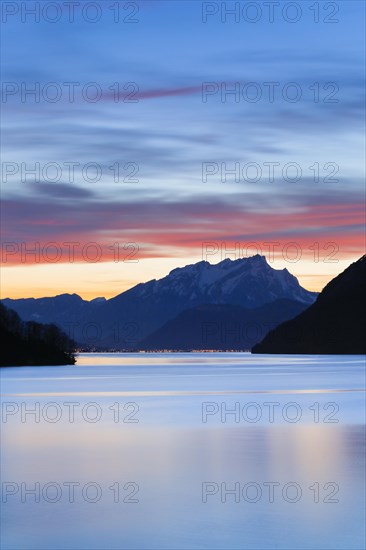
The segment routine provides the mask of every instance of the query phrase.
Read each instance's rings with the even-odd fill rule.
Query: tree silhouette
[[[0,361],[0,366],[47,365],[75,364],[75,359],[74,354],[76,346],[75,342],[70,338],[54,324],[45,325],[31,321],[32,322],[23,322],[20,318],[17,313],[0,303],[0,333],[3,344],[3,349]]]

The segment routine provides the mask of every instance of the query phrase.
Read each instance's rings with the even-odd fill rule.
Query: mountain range
[[[215,265],[205,261],[172,270],[166,277],[139,284],[111,299],[97,298],[91,301],[86,301],[76,294],[64,294],[52,298],[3,300],[4,305],[16,311],[23,320],[44,323],[55,323],[86,349],[146,349],[153,345],[152,334],[164,349],[201,349],[203,342],[197,335],[204,323],[213,319],[224,327],[225,323],[259,323],[263,326],[257,339],[252,340],[251,346],[262,339],[266,332],[275,326],[301,312],[315,301],[317,293],[308,291],[301,287],[298,281],[287,269],[275,270],[267,262],[264,256],[257,255],[236,260],[227,259]],[[265,319],[270,319],[268,328],[263,332]],[[180,338],[171,337],[175,330],[180,333]],[[219,342],[214,349],[230,344]],[[243,346],[247,348],[248,340],[243,339]],[[158,349],[154,343],[153,349]]]

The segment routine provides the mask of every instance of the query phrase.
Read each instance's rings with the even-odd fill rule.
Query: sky
[[[2,297],[37,297],[76,292],[86,299],[102,296],[112,297],[140,282],[165,276],[173,268],[204,260],[215,263],[261,252],[275,269],[288,268],[306,289],[320,291],[326,283],[364,253],[364,163],[364,79],[365,5],[363,1],[313,2],[228,2],[162,1],[111,2],[98,2],[14,2],[2,2]]]

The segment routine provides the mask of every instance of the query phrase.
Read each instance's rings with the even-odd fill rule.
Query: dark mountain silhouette
[[[173,270],[164,278],[139,284],[123,293],[109,300],[99,299],[88,302],[75,295],[63,295],[52,298],[17,300],[4,300],[5,304],[14,309],[24,320],[36,320],[40,322],[53,322],[59,326],[85,348],[108,349],[134,349],[140,341],[185,310],[206,304],[230,305],[253,309],[280,299],[286,299],[309,305],[315,301],[317,293],[307,291],[299,285],[298,280],[285,269],[277,271],[271,267],[263,256],[257,255],[233,261],[228,259],[214,265],[204,261]]]
[[[105,347],[118,349],[136,346],[140,341],[185,310],[206,304],[218,304],[233,305],[248,308],[255,308],[278,299],[288,299],[301,302],[307,305],[313,303],[317,295],[302,288],[295,277],[286,270],[275,270],[266,261],[265,257],[257,255],[249,258],[232,261],[228,259],[214,265],[204,261],[171,271],[166,277],[138,285],[101,305],[88,320],[100,326],[103,331],[98,344]]]
[[[96,298],[90,301],[83,300],[78,294],[62,294],[54,297],[16,299],[5,298],[1,301],[5,306],[12,309],[17,312],[24,321],[32,321],[44,323],[51,323],[56,322],[59,326],[66,323],[79,322],[91,314],[93,310],[106,301],[106,298]]]
[[[366,296],[365,286],[366,274],[366,255],[352,264],[342,273],[328,283],[318,297],[315,303],[297,317],[281,325],[267,335],[262,342],[253,347],[252,352],[257,353],[330,354],[366,354],[366,320],[365,316]]]
[[[38,366],[45,365],[57,365],[74,364],[75,360],[73,352],[75,351],[75,343],[66,336],[59,328],[54,325],[44,325],[33,322],[25,322],[21,320],[17,313],[0,304],[0,332],[2,344],[2,350],[0,362],[0,366],[13,366],[34,365]]]
[[[180,313],[176,318],[168,322],[137,345],[140,350],[178,350],[182,351],[197,350],[249,350],[267,334],[269,330],[277,326],[284,321],[293,318],[309,306],[300,302],[283,299],[253,309],[249,309],[238,306],[221,304],[213,304],[198,306]]]
[[[15,311],[25,321],[32,321],[44,324],[54,323],[71,338],[79,342],[85,340],[84,335],[88,333],[88,319],[100,305],[107,301],[105,298],[96,298],[90,301],[83,300],[78,294],[62,294],[54,297],[15,299],[6,298],[1,301],[7,307]]]

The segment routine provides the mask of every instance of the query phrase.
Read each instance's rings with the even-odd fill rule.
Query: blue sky
[[[3,26],[2,46],[3,82],[13,87],[55,84],[62,93],[60,101],[50,103],[41,95],[37,104],[32,96],[22,97],[21,92],[3,97],[3,161],[20,169],[1,183],[4,206],[4,241],[8,243],[58,243],[62,249],[64,241],[98,242],[105,252],[112,243],[139,243],[139,262],[129,265],[113,262],[106,252],[98,263],[85,262],[80,255],[71,264],[64,254],[57,264],[15,254],[6,257],[3,293],[14,297],[77,291],[91,297],[100,294],[114,295],[140,281],[164,275],[171,268],[202,259],[202,242],[211,241],[221,243],[277,241],[284,245],[295,240],[303,249],[302,261],[288,265],[279,253],[276,268],[288,267],[309,288],[319,290],[325,282],[363,253],[364,149],[364,1],[319,2],[319,23],[314,22],[313,2],[296,2],[302,16],[295,24],[285,20],[295,14],[288,1],[277,3],[271,24],[265,2],[252,2],[262,14],[254,24],[244,20],[242,10],[249,9],[247,17],[254,17],[248,2],[239,2],[241,13],[239,23],[231,16],[222,22],[221,3],[153,1],[147,2],[118,2],[123,18],[138,5],[137,23],[113,22],[112,2],[97,2],[103,15],[97,23],[84,22],[81,9],[89,2],[80,2],[72,24],[62,1],[63,15],[55,24],[43,19],[35,23],[31,15],[21,22],[21,1],[18,14],[8,16]],[[30,176],[22,182],[21,162],[29,169],[35,163],[56,163],[63,169],[58,182],[44,177],[36,184]],[[311,247],[313,242],[338,244],[337,263],[314,262]],[[233,175],[222,178],[222,165],[229,170],[239,163],[240,170],[250,162],[260,166],[263,175],[255,182],[251,170],[236,181]],[[93,81],[103,94],[95,104],[82,98],[81,89]],[[103,171],[99,181],[84,180],[81,168],[95,162]],[[288,163],[296,163],[303,173],[298,181],[285,181],[282,169]],[[110,166],[119,163],[123,177],[138,168],[133,181],[115,181]],[[131,92],[136,102],[113,101],[113,85],[118,82],[122,93]],[[202,182],[202,164],[208,162],[219,170]],[[240,96],[228,95],[224,103],[219,87],[239,88]],[[202,92],[205,82],[219,89],[204,102]],[[276,163],[275,182],[268,182],[266,163]],[[74,103],[70,103],[65,82],[76,82]],[[294,103],[283,97],[287,89],[290,95],[300,89],[301,98]],[[75,177],[71,179],[64,163],[75,163]],[[322,181],[337,166],[336,182]],[[319,162],[320,182],[314,182],[314,165]],[[219,10],[202,22],[202,10]],[[275,83],[273,101],[269,101],[268,82]],[[319,83],[319,102],[314,101],[315,84]],[[252,101],[255,89],[263,94],[257,102]],[[232,8],[236,2],[226,2],[227,8]]]

